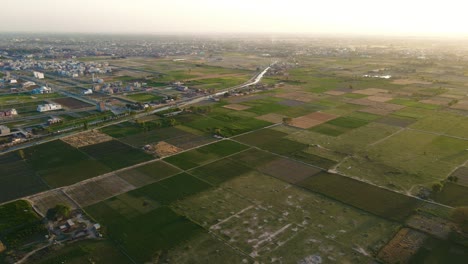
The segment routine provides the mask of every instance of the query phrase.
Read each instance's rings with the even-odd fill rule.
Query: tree
[[[461,231],[466,232],[468,233],[468,207],[457,207],[453,212],[451,217],[454,222]]]
[[[57,204],[54,208],[49,209],[46,214],[46,217],[50,220],[54,220],[66,218],[70,217],[71,209],[69,206],[61,204]]]
[[[18,152],[18,154],[22,160],[25,160],[26,159],[25,154],[23,149],[20,149]]]
[[[292,118],[288,117],[284,117],[283,119],[283,123],[288,124],[288,125],[291,124],[292,120]]]
[[[434,193],[439,193],[442,189],[443,185],[440,183],[436,183],[432,185],[433,194]]]

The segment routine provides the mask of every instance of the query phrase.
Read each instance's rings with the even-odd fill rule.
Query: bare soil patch
[[[37,210],[44,215],[46,214],[48,210],[54,207],[59,204],[67,205],[68,206],[72,209],[76,209],[77,207],[74,202],[70,199],[60,190],[52,190],[47,192],[36,195],[30,198],[29,199]]]
[[[309,93],[305,92],[287,92],[285,93],[281,93],[276,95],[276,97],[292,100],[294,100],[304,102],[311,102],[315,100],[316,99],[315,96]]]
[[[237,104],[231,104],[223,106],[225,108],[238,111],[246,110],[250,108],[251,107],[243,105]]]
[[[382,248],[378,254],[378,258],[386,263],[408,263],[412,256],[423,246],[424,242],[428,239],[428,235],[408,228],[402,228],[389,243]]]
[[[161,141],[154,145],[154,152],[160,157],[164,157],[166,156],[175,154],[183,150],[184,149],[179,148],[168,143],[163,141]]]
[[[292,126],[304,129],[307,129],[320,124],[336,118],[338,117],[336,116],[331,114],[319,112],[315,112],[310,114],[296,118],[292,119],[292,122],[289,124]]]
[[[68,97],[67,98],[63,98],[53,99],[53,101],[67,108],[72,109],[79,109],[88,107],[92,107],[94,105],[89,104],[74,98]]]
[[[91,205],[107,199],[114,196],[127,192],[136,188],[136,187],[114,174],[100,178],[82,183],[77,184],[73,186],[66,188],[65,191],[75,201],[81,206],[83,207]]]
[[[259,167],[258,170],[262,172],[290,183],[295,183],[303,180],[320,172],[321,170],[317,168],[310,166],[304,164],[299,162],[284,158],[280,158]]]
[[[113,138],[106,134],[100,132],[96,130],[92,130],[71,136],[70,137],[62,138],[62,140],[72,146],[77,148],[100,143],[109,141],[113,139]]]
[[[451,108],[456,109],[464,110],[468,110],[468,100],[462,100],[460,101],[456,104],[452,106],[451,107]]]
[[[337,96],[342,95],[347,93],[345,92],[335,90],[333,90],[325,92],[326,93],[324,94]]]
[[[375,96],[371,96],[367,97],[368,100],[376,102],[385,102],[389,101],[393,99],[392,97],[383,96],[373,95]]]
[[[453,99],[441,97],[434,97],[430,99],[423,100],[419,101],[422,103],[438,105],[448,105]]]

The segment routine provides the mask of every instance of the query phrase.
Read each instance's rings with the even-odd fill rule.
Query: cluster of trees
[[[210,113],[212,109],[211,106],[191,106],[187,109],[191,112],[194,113],[198,113],[203,114]]]
[[[61,204],[59,204],[54,207],[48,210],[46,214],[46,218],[50,220],[54,220],[65,219],[69,217],[70,217],[71,212],[71,208],[69,206]]]

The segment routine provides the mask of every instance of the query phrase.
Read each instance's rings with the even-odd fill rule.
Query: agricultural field
[[[70,109],[78,109],[90,107],[94,107],[94,106],[90,104],[71,97],[65,97],[67,98],[63,98],[53,99],[54,102],[60,104],[64,107]]]
[[[134,93],[136,94],[132,94],[126,95],[126,97],[132,100],[139,102],[145,102],[160,101],[164,97],[162,96],[149,93]]]
[[[178,167],[184,170],[191,169],[198,166],[205,164],[235,153],[248,149],[248,146],[243,145],[230,140],[225,140],[214,143],[182,153],[164,159],[165,161]]]
[[[109,199],[86,208],[87,212],[107,227],[106,232],[113,241],[122,247],[132,260],[140,262],[147,261],[156,258],[165,251],[189,239],[198,240],[201,235],[206,236],[198,225],[177,214],[167,207],[172,202],[208,189],[210,185],[187,174],[179,174]],[[140,172],[156,174],[153,169],[160,168],[163,164],[152,164],[152,166],[141,167]],[[168,174],[172,173],[166,168]]]
[[[176,174],[181,171],[173,166],[162,161],[157,161],[150,163],[128,170],[115,173],[120,177],[131,184],[135,186],[140,187],[171,176]]]
[[[53,264],[67,262],[65,263],[79,264],[87,262],[117,264],[126,264],[131,263],[131,260],[115,246],[115,245],[108,241],[81,241],[65,247],[60,245],[54,246],[54,248],[42,250],[32,256],[26,263]]]
[[[58,187],[72,184],[110,171],[109,167],[92,158],[83,152],[59,140],[56,140],[51,142],[36,146],[24,149],[25,160],[28,165],[36,171],[47,184],[52,187]]]
[[[0,203],[24,196],[33,194],[48,189],[48,185],[39,177],[31,166],[21,158],[20,154],[14,152],[0,156]]]
[[[152,156],[149,155],[138,149],[129,146],[119,141],[114,140],[104,142],[80,148],[80,150],[87,154],[106,166],[114,170],[120,169],[126,167],[147,161],[151,160]]]
[[[375,254],[379,246],[387,242],[391,237],[398,225],[376,217],[337,202],[292,186],[284,182],[257,172],[248,172],[223,183],[215,190],[208,192],[202,192],[175,203],[172,207],[178,212],[186,215],[221,238],[226,243],[244,253],[247,259],[252,258],[252,260],[293,262],[314,255],[339,261],[363,261],[368,259],[367,254]],[[298,247],[296,245],[305,243],[308,247]],[[353,240],[354,244],[344,242]],[[353,218],[352,222],[345,220]]]
[[[23,221],[38,228],[36,234],[43,235],[36,216],[28,202],[2,203],[24,197],[40,215],[57,204],[64,204],[82,211],[101,226],[102,239],[77,241],[66,245],[56,244],[33,255],[26,263],[372,263],[468,263],[466,236],[452,214],[456,207],[468,206],[468,83],[467,62],[459,55],[450,56],[438,50],[439,44],[427,43],[413,51],[397,41],[390,44],[387,40],[371,45],[351,41],[324,47],[330,40],[315,39],[302,48],[300,43],[287,49],[289,40],[279,41],[267,38],[254,44],[260,47],[247,52],[233,51],[253,44],[244,39],[234,48],[218,40],[204,52],[197,52],[196,44],[191,45],[188,53],[154,54],[149,57],[113,57],[109,63],[114,71],[101,77],[106,82],[145,82],[149,85],[142,90],[112,96],[96,93],[93,98],[111,103],[120,100],[112,111],[123,117],[122,122],[66,136],[50,142],[0,155],[0,240],[8,247],[20,247],[30,241],[13,221]],[[20,111],[20,118],[6,120],[11,128],[28,125],[35,112],[36,104],[52,101],[60,103],[72,111],[62,112],[64,124],[80,124],[108,117],[114,114],[80,110],[92,105],[55,94],[40,96],[19,94],[0,96],[0,109],[15,107]],[[162,100],[166,95],[177,99],[159,112],[136,111],[127,116],[123,100],[142,103]],[[247,82],[273,61],[277,61],[258,85],[215,96],[216,91]],[[190,88],[187,92],[172,87],[176,81]],[[91,87],[87,76],[75,81]],[[49,113],[33,121],[46,123]],[[58,125],[48,128],[54,133],[65,126]],[[100,57],[83,59],[102,61]],[[11,236],[19,236],[17,244]],[[208,100],[190,100],[203,97]]]
[[[36,214],[29,203],[23,200],[19,200],[17,201],[1,205],[0,206],[0,213],[1,217],[0,222],[0,240],[7,250],[17,250],[20,252],[27,251],[28,245],[46,241],[45,237],[48,233],[44,225],[42,224],[40,216]],[[6,260],[7,256],[6,252],[0,252],[0,263],[7,263]]]

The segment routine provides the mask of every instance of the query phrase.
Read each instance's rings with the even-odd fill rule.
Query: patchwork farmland
[[[27,248],[42,245],[46,247],[30,257],[25,263],[319,263],[441,263],[447,259],[456,263],[466,263],[468,256],[466,235],[452,216],[458,208],[468,206],[468,113],[465,106],[467,102],[465,73],[453,82],[444,78],[457,70],[441,59],[436,63],[403,62],[391,56],[383,58],[354,55],[350,58],[308,55],[279,59],[258,85],[220,95],[214,94],[227,87],[241,84],[253,76],[259,60],[270,66],[270,59],[256,55],[221,53],[207,59],[201,53],[180,61],[177,56],[165,58],[112,58],[112,64],[119,70],[105,77],[107,82],[151,83],[145,90],[101,96],[106,105],[129,106],[116,117],[109,112],[102,114],[118,120],[88,128],[97,112],[88,111],[89,104],[71,98],[40,96],[35,99],[18,95],[22,102],[13,104],[13,97],[0,99],[7,106],[30,108],[39,100],[50,100],[64,105],[71,119],[81,126],[65,136],[0,155],[0,211],[9,217],[0,217],[0,240],[7,248],[6,254],[0,249],[0,263],[11,258],[10,249],[22,255]],[[100,227],[95,237],[57,245],[47,241],[37,221],[61,204]],[[399,76],[391,79],[362,77],[378,68],[396,71]],[[140,110],[129,114],[131,107],[140,107],[147,103],[155,107],[168,107],[164,111]],[[439,66],[444,69],[438,80],[428,79]],[[17,225],[11,211],[29,224],[24,227]],[[198,95],[205,99],[193,104],[181,103]],[[11,230],[19,230],[18,237],[13,236]],[[460,59],[459,68],[468,65]]]

